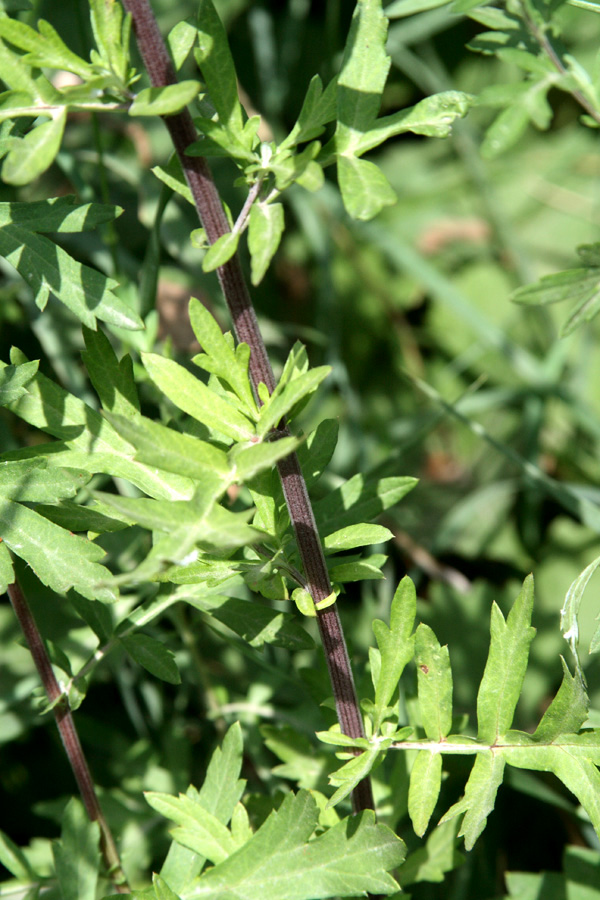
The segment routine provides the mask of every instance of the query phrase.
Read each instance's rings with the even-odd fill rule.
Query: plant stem
[[[92,778],[79,738],[67,699],[61,690],[55,675],[45,646],[32,613],[19,585],[16,581],[6,589],[12,605],[23,632],[55,718],[62,742],[78,786],[89,819],[98,823],[100,830],[100,845],[105,864],[117,893],[129,893],[116,844],[101,808]]]
[[[316,604],[333,593],[312,508],[297,456],[293,453],[278,463],[278,469],[310,594]],[[164,118],[192,194],[201,223],[211,244],[230,230],[217,189],[206,161],[201,157],[186,156],[186,149],[198,138],[188,109],[178,114]],[[237,254],[216,271],[232,320],[237,340],[248,344],[250,351],[249,374],[256,396],[259,383],[263,382],[271,393],[275,387],[275,380],[244,277],[239,258]],[[335,604],[316,613],[340,725],[343,732],[352,737],[364,737],[364,730],[348,654],[339,616]],[[131,13],[138,47],[154,88],[176,83],[175,71],[148,0],[123,0],[125,8]],[[352,797],[354,812],[374,807],[370,781],[366,779],[357,786]],[[279,428],[281,435],[289,434],[287,428]]]

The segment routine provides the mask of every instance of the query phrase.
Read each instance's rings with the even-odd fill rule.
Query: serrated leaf
[[[412,659],[414,651],[414,638],[412,634],[416,612],[416,592],[412,580],[405,576],[400,583],[394,595],[391,606],[389,627],[380,620],[374,620],[372,625],[381,656],[381,664],[375,687],[375,701],[377,714],[374,726],[377,731],[381,723],[381,717],[397,688],[398,682],[407,663]]]
[[[36,458],[28,460],[0,461],[0,496],[5,499],[27,502],[50,502],[73,497],[89,480],[90,474],[73,469],[48,468],[45,460]]]
[[[240,236],[239,232],[234,232],[230,231],[220,236],[209,248],[206,253],[202,262],[202,267],[204,272],[211,272],[222,266],[226,263],[233,257],[237,250]]]
[[[34,233],[45,232],[77,233],[95,228],[118,217],[123,211],[121,207],[97,203],[80,203],[74,195],[68,195],[41,201],[21,202],[0,202],[0,227],[11,224],[19,225]]]
[[[506,760],[503,754],[488,751],[477,755],[466,786],[463,798],[453,805],[440,821],[440,825],[461,814],[465,813],[458,836],[464,836],[466,849],[470,850],[485,827],[487,817],[493,809],[498,788],[502,782]]]
[[[340,529],[326,536],[323,542],[325,551],[334,552],[387,542],[393,535],[391,531],[383,526],[363,523]]]
[[[175,661],[174,654],[156,639],[141,633],[136,633],[121,637],[120,641],[131,656],[137,663],[161,680],[173,684],[181,684],[181,678]]]
[[[337,160],[338,181],[346,211],[352,218],[364,221],[368,221],[377,215],[384,206],[395,204],[397,196],[383,172],[372,162],[349,155],[340,155]]]
[[[331,366],[321,366],[310,370],[287,383],[282,387],[278,385],[270,398],[268,403],[261,407],[259,420],[256,427],[256,431],[259,437],[265,438],[273,428],[277,427],[282,418],[290,413],[306,398],[310,396],[331,370]]]
[[[215,749],[208,765],[205,781],[199,791],[192,787],[188,789],[187,796],[217,818],[224,826],[228,824],[245,787],[245,781],[239,779],[242,761],[242,740],[240,724],[236,722],[228,729],[221,746]],[[161,871],[161,875],[173,890],[178,892],[187,886],[193,877],[199,873],[206,859],[173,842]]]
[[[12,552],[26,561],[43,584],[60,593],[73,588],[89,599],[97,599],[113,603],[117,598],[113,590],[106,587],[98,587],[98,583],[110,580],[110,572],[97,562],[106,555],[103,549],[82,537],[71,534],[39,515],[33,510],[9,500],[2,500],[0,504],[0,532],[4,542]]]
[[[415,662],[417,669],[419,706],[423,724],[427,737],[434,741],[441,741],[449,734],[452,723],[452,677],[447,646],[441,647],[431,628],[422,623],[418,626],[415,636]]]
[[[66,121],[67,109],[63,108],[48,121],[35,127],[24,138],[13,138],[9,152],[4,161],[2,168],[2,178],[6,183],[18,186],[28,184],[49,168],[59,151]]]
[[[101,857],[99,848],[100,830],[98,823],[90,821],[80,801],[72,798],[66,806],[62,819],[61,840],[52,846],[57,876],[62,898],[66,900],[95,900]]]
[[[367,810],[350,820],[345,819],[313,840],[308,841],[317,825],[319,812],[313,797],[305,790],[296,794],[287,794],[279,810],[272,812],[253,837],[223,863],[211,869],[196,880],[186,893],[187,900],[225,894],[233,900],[264,900],[265,896],[272,896],[282,900],[319,900],[339,894],[346,896],[367,892],[388,894],[397,889],[397,883],[387,872],[402,862],[405,851],[403,842],[385,826],[375,824],[373,811]]]
[[[265,203],[257,202],[252,207],[249,219],[248,246],[251,256],[251,280],[253,285],[257,286],[262,280],[279,245],[285,226],[283,205],[279,203]]]
[[[247,441],[255,435],[252,423],[232,405],[211,390],[202,382],[181,366],[173,361],[155,354],[145,353],[141,358],[151,379],[176,406],[207,426],[237,441]]]
[[[0,254],[16,269],[33,291],[38,305],[43,309],[51,292],[73,312],[86,325],[94,331],[97,319],[130,330],[144,329],[144,324],[137,314],[113,292],[117,282],[78,262],[57,245],[45,237],[30,232],[19,225],[11,224],[0,228]]]
[[[178,797],[156,792],[146,792],[145,797],[148,804],[162,815],[181,826],[172,832],[173,839],[184,846],[205,857],[216,865],[224,860],[237,849],[229,830],[216,816],[209,812],[199,803],[182,794]]]
[[[498,738],[505,734],[511,726],[516,705],[520,695],[528,661],[530,645],[536,630],[530,626],[534,593],[533,576],[528,576],[506,620],[495,602],[491,614],[491,641],[484,674],[479,688],[477,702],[478,728],[478,739],[486,743],[494,744]]]
[[[408,797],[408,810],[415,833],[421,838],[426,830],[438,799],[441,787],[442,769],[442,758],[440,753],[433,753],[422,749],[418,754],[412,767]]]

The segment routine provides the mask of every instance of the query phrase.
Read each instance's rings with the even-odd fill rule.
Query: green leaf
[[[193,79],[162,87],[152,87],[141,90],[136,96],[128,111],[130,116],[168,116],[177,114],[196,98],[201,88],[201,84]]]
[[[121,207],[97,203],[80,203],[74,195],[68,195],[41,201],[21,202],[0,202],[0,227],[11,224],[19,225],[32,232],[49,232],[72,233],[95,229],[99,225],[112,221],[124,212]]]
[[[381,656],[381,664],[379,674],[375,682],[375,701],[377,714],[374,725],[375,732],[379,729],[382,715],[397,688],[399,680],[406,665],[412,659],[414,651],[414,638],[412,634],[416,612],[416,592],[412,580],[405,576],[399,584],[391,604],[389,628],[382,620],[374,620],[372,625]]]
[[[561,326],[561,337],[566,337],[582,325],[595,317],[600,309],[600,268],[597,264],[582,268],[577,268],[545,276],[536,283],[522,287],[513,293],[511,300],[526,305],[547,305],[569,299],[575,302],[568,320]],[[578,252],[585,258],[585,254],[590,248],[589,244],[578,248]]]
[[[283,205],[279,203],[265,203],[257,202],[252,207],[249,219],[248,246],[251,256],[251,281],[254,286],[260,284],[279,245],[285,226]]]
[[[97,59],[102,64],[126,86],[129,72],[129,49],[131,22],[131,14],[123,15],[123,7],[118,3],[111,2],[107,3],[103,0],[90,0],[90,8],[92,29],[99,52]],[[91,53],[93,63],[95,54]]]
[[[39,365],[39,361],[33,361],[17,366],[10,365],[0,369],[0,406],[5,406],[17,400],[26,394],[26,386],[36,375]]]
[[[107,413],[106,417],[120,435],[135,448],[135,458],[146,465],[185,476],[201,483],[207,491],[212,484],[215,498],[222,493],[233,478],[232,467],[223,451],[209,443],[141,416],[134,421]]]
[[[6,499],[24,502],[50,502],[72,497],[89,481],[90,474],[73,469],[49,468],[45,459],[34,459],[24,460],[0,461],[0,496]]]
[[[563,680],[560,688],[550,705],[545,712],[532,738],[542,743],[551,742],[564,734],[575,733],[579,730],[587,719],[588,715],[589,702],[581,672],[577,670],[575,676],[571,675],[563,658],[561,657],[563,669]]]
[[[211,272],[222,266],[232,258],[237,250],[239,242],[240,233],[231,231],[222,235],[210,246],[205,255],[202,264],[203,272]]]
[[[195,202],[190,188],[186,180],[178,157],[174,154],[169,161],[166,168],[159,166],[155,166],[151,170],[156,177],[175,192],[181,196],[189,203],[195,207]]]
[[[100,830],[98,823],[90,821],[80,801],[72,797],[63,812],[61,836],[60,841],[53,844],[52,848],[61,895],[64,900],[95,900],[101,856],[99,848]]]
[[[92,383],[100,399],[105,410],[128,418],[139,416],[139,401],[133,373],[132,357],[125,355],[119,362],[109,340],[100,328],[93,332],[84,326],[83,333],[86,349],[82,354],[82,359]]]
[[[121,637],[120,641],[133,659],[141,666],[161,680],[173,684],[181,684],[181,678],[175,660],[174,654],[159,641],[145,634],[137,633]]]
[[[313,506],[320,534],[329,534],[333,528],[337,529],[372,520],[385,510],[399,502],[417,484],[417,479],[404,476],[398,476],[382,478],[370,477],[361,474],[357,474],[323,498],[315,502]]]
[[[442,757],[440,753],[434,753],[427,750],[421,750],[418,754],[412,767],[408,797],[408,809],[415,833],[420,837],[425,833],[439,796],[442,776]]]
[[[382,12],[380,0],[358,0],[353,16],[338,80],[337,100],[338,104],[338,123],[336,133],[336,148],[338,153],[348,155],[354,154],[363,134],[369,130],[377,117],[391,61],[385,51],[387,32],[387,20]]]
[[[257,648],[270,644],[293,651],[314,647],[313,640],[299,623],[297,617],[290,614],[277,611],[255,599],[249,601],[231,597],[208,596],[184,598],[191,604],[221,622],[241,637],[251,646]]]
[[[398,872],[398,880],[402,887],[423,881],[436,883],[443,882],[445,874],[463,863],[466,858],[455,849],[459,821],[450,821],[433,829],[425,844],[408,856],[405,862]]]
[[[264,439],[272,429],[277,427],[282,418],[287,415],[303,401],[311,395],[331,370],[331,366],[321,366],[313,369],[288,382],[282,386],[282,381],[278,384],[268,402],[261,407],[259,420],[256,429],[258,436]]]
[[[423,623],[418,626],[415,636],[415,662],[417,669],[419,706],[426,735],[430,740],[441,741],[449,734],[452,723],[452,677],[447,646],[441,647],[433,631]]]
[[[369,545],[384,543],[393,537],[393,533],[382,525],[358,524],[337,530],[324,538],[324,549],[329,552],[337,552]]]
[[[329,569],[330,580],[335,583],[340,583],[353,582],[362,580],[379,579],[384,578],[381,568],[387,559],[386,555],[376,554],[365,559],[334,565]]]
[[[191,298],[189,306],[190,322],[204,353],[196,355],[193,359],[194,363],[207,371],[216,375],[232,388],[245,407],[251,417],[257,417],[257,408],[248,374],[249,350],[246,344],[239,344],[234,348],[229,336],[224,336],[217,322],[202,303],[195,298]]]
[[[377,215],[384,206],[395,204],[397,196],[383,172],[373,163],[354,156],[339,155],[337,163],[338,180],[345,208],[348,213],[352,218],[364,221],[368,221]]]
[[[357,785],[367,777],[383,756],[383,748],[379,745],[370,747],[350,760],[343,766],[328,777],[331,784],[338,787],[328,802],[326,808],[331,808],[348,796]],[[323,740],[322,732],[319,736]]]
[[[29,232],[19,225],[10,224],[0,228],[0,254],[16,269],[33,291],[38,307],[44,310],[50,291],[60,300],[89,328],[95,329],[97,319],[122,328],[135,330],[144,328],[142,320],[113,291],[118,283],[95,270],[81,264],[47,238]]]
[[[472,95],[457,91],[445,91],[426,98],[414,106],[400,111],[392,115],[378,119],[376,124],[361,137],[354,152],[361,154],[378,146],[385,141],[396,135],[408,132],[427,136],[444,138],[450,135],[453,122],[466,114],[473,101]]]
[[[241,445],[234,446],[229,454],[229,459],[234,469],[234,480],[239,483],[246,483],[263,470],[273,467],[280,459],[284,458],[294,451],[300,442],[296,437],[289,436],[275,441],[255,444],[245,447]]]
[[[195,57],[206,84],[210,98],[219,117],[219,122],[234,135],[240,135],[243,130],[243,119],[241,106],[238,97],[237,78],[226,32],[211,0],[200,0],[198,11],[198,48],[195,52]]]
[[[237,441],[247,441],[255,435],[252,423],[233,406],[185,369],[173,361],[155,354],[145,353],[142,358],[145,367],[151,379],[176,406],[210,428]]]
[[[512,723],[515,708],[520,695],[528,660],[530,645],[536,630],[530,626],[534,593],[533,577],[528,575],[506,621],[498,606],[494,603],[491,616],[491,639],[488,657],[483,677],[479,689],[477,701],[478,729],[478,739],[486,743],[493,744],[508,731]]]
[[[93,73],[93,67],[70,50],[52,26],[47,21],[40,19],[37,23],[39,33],[21,21],[4,16],[0,20],[0,36],[15,46],[28,52],[22,57],[23,61],[34,67],[45,67],[69,71],[78,75],[83,79],[89,78]]]
[[[493,809],[498,788],[502,782],[506,759],[503,754],[488,751],[478,754],[468,780],[463,798],[453,805],[440,821],[440,825],[449,821],[460,814],[465,813],[458,836],[464,836],[466,849],[470,850],[485,827],[486,821],[489,814]]]
[[[306,484],[309,489],[315,484],[331,460],[337,444],[339,425],[336,419],[324,419],[298,448],[297,455]]]
[[[314,799],[307,791],[300,791],[297,795],[287,794],[278,810],[272,812],[253,837],[225,861],[204,873],[194,884],[189,895],[196,898],[226,895],[233,900],[263,900],[267,895],[282,900],[319,900],[337,895],[359,895],[364,892],[389,894],[397,889],[397,883],[387,872],[401,863],[405,853],[404,844],[386,826],[375,824],[374,813],[368,809],[350,820],[346,819],[309,842],[318,822],[319,811]]]
[[[324,92],[321,78],[316,74],[311,80],[298,118],[290,133],[278,147],[278,151],[288,148],[313,139],[322,133],[326,124],[335,120],[337,113],[337,77],[331,80]]]
[[[5,593],[9,584],[13,584],[15,577],[12,561],[9,550],[3,542],[0,542],[0,593]],[[3,862],[1,855],[0,856],[0,862]]]
[[[170,31],[167,37],[167,43],[177,72],[180,69],[190,53],[195,42],[197,33],[196,29],[192,23],[190,19],[179,21]]]
[[[154,873],[153,876],[153,883],[156,900],[181,900],[178,894],[174,893],[164,879],[158,874]]]
[[[182,794],[177,797],[155,792],[145,792],[145,798],[149,805],[162,815],[181,826],[172,832],[173,839],[184,846],[205,857],[215,865],[225,860],[237,848],[229,830],[216,816],[209,812],[199,803]]]
[[[97,562],[106,555],[103,549],[82,537],[71,534],[26,507],[8,500],[1,500],[0,505],[0,532],[4,542],[12,552],[24,559],[43,583],[60,594],[74,588],[86,598],[114,602],[117,598],[112,589],[98,586],[100,582],[107,582],[111,577],[110,572]]]
[[[36,877],[34,872],[27,858],[23,852],[4,832],[0,831],[0,863],[16,878],[25,881],[33,881]]]
[[[9,152],[2,166],[2,178],[6,183],[18,186],[28,184],[49,168],[59,151],[66,121],[67,109],[63,108],[54,115],[52,119],[34,128],[23,138],[13,138]]]
[[[217,818],[224,825],[228,824],[244,790],[246,781],[239,779],[242,762],[242,740],[240,724],[236,722],[228,730],[223,739],[222,746],[215,749],[209,762],[204,783],[199,791],[192,787],[188,788],[187,796]],[[184,889],[202,868],[205,858],[174,842],[173,842],[161,871],[161,876],[173,890],[178,892]]]

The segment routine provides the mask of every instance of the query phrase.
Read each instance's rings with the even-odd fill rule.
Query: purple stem
[[[107,822],[102,811],[91,775],[67,700],[60,688],[56,678],[45,646],[32,613],[19,585],[16,581],[6,589],[13,608],[21,627],[50,704],[53,704],[53,712],[63,745],[77,783],[89,819],[98,823],[100,830],[100,845],[105,864],[117,893],[129,893],[117,848]]]
[[[312,508],[297,456],[294,452],[278,463],[278,469],[310,594],[316,603],[333,593]],[[193,197],[200,220],[210,245],[230,230],[217,189],[204,157],[186,155],[186,149],[198,138],[188,109],[164,119]],[[275,380],[237,253],[216,271],[231,317],[237,341],[246,343],[250,349],[249,375],[256,395],[259,383],[263,382],[271,393],[275,387]],[[339,721],[343,732],[352,737],[365,737],[351,667],[336,604],[318,612],[318,623],[325,654]],[[176,83],[175,71],[148,0],[123,0],[125,8],[131,13],[139,51],[154,88]],[[352,796],[354,812],[374,807],[370,779],[366,778],[355,789]],[[285,427],[279,433],[289,434]]]

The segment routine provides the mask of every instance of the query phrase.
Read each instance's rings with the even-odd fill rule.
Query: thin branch
[[[79,738],[68,702],[57,681],[45,646],[32,613],[19,584],[15,581],[7,590],[11,603],[24,635],[53,712],[63,745],[77,783],[81,797],[90,820],[98,823],[100,830],[100,845],[105,864],[117,893],[130,893],[115,842],[100,805],[92,778]]]
[[[310,501],[297,456],[293,453],[278,463],[278,470],[310,593],[316,604],[333,593]],[[209,168],[203,157],[186,156],[186,149],[198,139],[190,113],[185,110],[179,114],[164,118],[193,197],[201,223],[210,244],[230,231],[220,198]],[[217,273],[230,313],[237,339],[250,347],[249,373],[256,395],[258,386],[262,381],[271,393],[275,387],[275,380],[244,277],[237,253]],[[318,621],[341,729],[346,734],[353,737],[364,737],[364,730],[351,668],[339,615],[335,605],[318,611]],[[153,86],[162,87],[177,82],[174,69],[148,0],[123,0],[125,8],[131,13],[139,50]],[[366,778],[353,793],[354,812],[374,807],[370,781]]]

